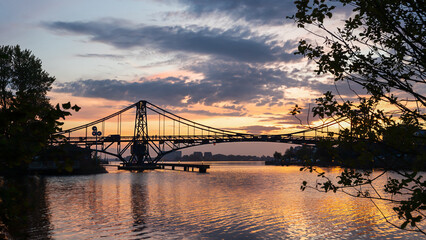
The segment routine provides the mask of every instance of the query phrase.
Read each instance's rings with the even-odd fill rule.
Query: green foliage
[[[343,166],[348,167],[334,181],[311,165],[301,169],[317,173],[321,181],[317,181],[314,186],[309,186],[306,182],[302,182],[302,191],[308,187],[327,192],[335,192],[340,191],[355,197],[371,199],[375,205],[374,200],[394,203],[394,210],[402,221],[399,225],[391,224],[400,228],[425,233],[418,223],[424,220],[426,205],[426,182],[418,172],[426,168],[426,137],[422,131],[426,117],[423,112],[426,107],[426,97],[423,91],[426,83],[425,64],[425,33],[424,21],[426,11],[424,1],[380,0],[341,0],[337,1],[313,0],[296,0],[297,13],[292,17],[300,28],[304,28],[323,39],[323,44],[319,45],[302,38],[299,43],[298,52],[317,63],[316,73],[332,75],[335,81],[345,81],[361,85],[369,95],[358,96],[357,102],[343,100],[339,101],[329,91],[322,97],[317,99],[317,106],[313,108],[313,114],[319,118],[348,119],[351,127],[339,131],[336,147],[325,144],[320,148],[329,151],[331,156]],[[327,25],[338,7],[352,12],[340,28],[330,29]],[[389,170],[393,170],[399,177],[388,179],[383,191],[389,194],[385,196],[376,190],[375,181]],[[354,166],[377,166],[378,163],[385,170],[378,176],[372,178],[371,171],[355,170]],[[399,111],[391,115],[381,108],[386,105],[393,107]],[[296,115],[297,111],[293,110],[291,114]]]

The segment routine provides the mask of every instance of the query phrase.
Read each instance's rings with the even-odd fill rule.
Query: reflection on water
[[[146,196],[146,187],[144,182],[136,174],[131,176],[131,204],[132,216],[134,220],[133,227],[132,231],[138,236],[142,236],[146,234],[145,230],[146,228],[146,223],[145,221],[147,205]]]
[[[50,214],[48,204],[46,197],[45,183],[45,179],[36,177],[25,177],[18,179],[13,179],[5,180],[4,185],[10,191],[4,192],[7,194],[2,196],[2,200],[4,200],[5,209],[9,217],[8,228],[9,232],[17,239],[49,239],[50,233],[52,226],[50,222]]]
[[[27,183],[27,192],[34,192],[32,200],[37,210],[29,213],[29,227],[23,229],[34,239],[144,239],[148,238],[165,239],[296,239],[305,238],[328,239],[374,239],[393,238],[418,239],[424,236],[399,230],[387,224],[371,202],[353,198],[340,194],[323,194],[308,190],[300,192],[301,180],[314,179],[315,175],[299,171],[299,167],[284,167],[255,165],[258,163],[214,163],[207,174],[180,171],[160,170],[137,173],[116,170],[112,167],[109,174],[92,175],[88,176],[48,177]],[[393,214],[391,207],[383,204],[381,208],[388,216]]]

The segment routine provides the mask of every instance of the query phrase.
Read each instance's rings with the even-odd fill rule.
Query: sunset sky
[[[309,33],[296,27],[293,21],[285,18],[295,13],[294,1],[272,0],[267,1],[223,0],[208,1],[204,0],[107,0],[97,1],[77,0],[69,1],[47,0],[0,1],[0,45],[19,45],[23,48],[32,50],[33,54],[43,61],[43,68],[57,79],[49,95],[53,103],[62,103],[70,101],[82,107],[80,112],[67,119],[65,128],[89,122],[117,111],[139,100],[144,99],[179,115],[204,124],[236,131],[260,134],[275,134],[292,131],[299,121],[288,114],[291,107],[296,103],[305,108],[326,91],[336,89],[333,81],[326,77],[319,77],[313,72],[315,65],[298,55],[294,55],[299,40],[313,37]],[[351,98],[353,93],[347,89],[347,83],[340,83],[338,88],[343,97]],[[337,13],[335,21],[340,21]]]

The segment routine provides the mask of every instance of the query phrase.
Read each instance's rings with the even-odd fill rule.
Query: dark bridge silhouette
[[[328,132],[328,128],[345,120],[344,118],[334,120],[315,127],[310,127],[304,130],[287,134],[269,135],[261,135],[240,133],[204,125],[176,115],[149,102],[142,100],[106,117],[97,120],[83,125],[65,130],[56,134],[58,136],[52,144],[67,143],[73,144],[88,148],[92,150],[114,156],[121,160],[125,166],[141,165],[148,164],[155,164],[165,155],[174,151],[190,147],[208,144],[214,144],[232,142],[271,142],[301,144],[313,144],[325,138],[331,138],[332,133]],[[136,109],[136,113],[133,136],[121,136],[121,124],[122,114],[132,109]],[[105,122],[113,118],[117,118],[117,134],[104,136],[98,131],[96,126],[101,124],[103,130],[105,127]],[[147,114],[148,110],[158,115],[158,135],[150,135],[148,131],[148,121]],[[130,148],[131,155],[130,159],[124,159],[123,154]],[[115,149],[111,146],[116,146]]]

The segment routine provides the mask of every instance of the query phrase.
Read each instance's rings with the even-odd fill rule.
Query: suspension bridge
[[[131,166],[154,165],[164,156],[174,151],[196,146],[208,144],[214,144],[234,142],[271,142],[301,144],[313,144],[331,135],[328,131],[329,127],[340,123],[346,119],[337,119],[325,123],[320,126],[312,127],[291,133],[271,135],[261,135],[242,133],[213,127],[198,123],[174,114],[147,101],[141,100],[125,108],[110,115],[92,122],[56,133],[56,137],[52,144],[57,144],[68,143],[91,149],[93,151],[113,156],[121,160],[124,166]],[[133,133],[131,136],[122,136],[122,115],[132,110],[136,110]],[[117,119],[116,133],[105,136],[105,122]],[[157,127],[154,135],[149,133],[148,128],[153,126]],[[129,159],[123,157],[127,150],[131,155]],[[156,121],[148,121],[148,115]],[[103,131],[98,131],[99,126]]]

